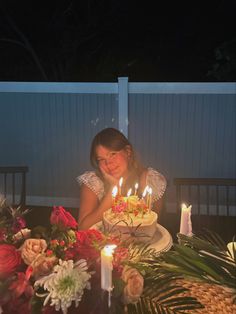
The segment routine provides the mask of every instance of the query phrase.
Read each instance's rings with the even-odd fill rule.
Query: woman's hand
[[[105,181],[110,185],[113,186],[118,185],[118,180],[114,177],[108,173],[101,167],[100,166],[100,170],[103,176]]]

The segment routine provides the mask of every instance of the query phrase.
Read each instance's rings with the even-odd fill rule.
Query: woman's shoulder
[[[95,171],[85,171],[83,174],[79,175],[76,179],[80,185],[81,184],[82,184],[88,181],[100,181],[102,182],[100,178],[98,176]]]
[[[98,197],[100,200],[103,196],[104,192],[104,184],[103,182],[96,173],[95,171],[87,171],[77,177],[76,179],[80,186],[83,184],[85,185],[95,193]]]
[[[157,200],[161,198],[166,190],[167,182],[166,178],[160,172],[155,169],[151,167],[148,167],[146,170],[146,184],[152,188],[152,191],[154,199]]]

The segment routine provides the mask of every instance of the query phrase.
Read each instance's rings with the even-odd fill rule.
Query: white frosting
[[[123,213],[118,213],[120,214],[113,213],[111,209],[109,209],[104,213],[103,218],[109,222],[109,223],[114,224],[123,225],[127,226],[127,224],[131,226],[137,226],[140,224],[143,226],[148,226],[153,223],[154,220],[157,220],[157,215],[155,212],[151,211],[149,213],[142,215],[141,214],[137,215],[130,213],[128,215]]]
[[[142,216],[142,215],[135,216],[134,214],[129,214],[127,217],[127,214],[117,214],[113,213],[111,208],[104,213],[103,218],[103,222],[106,230],[117,235],[120,235],[123,240],[134,237],[136,241],[143,242],[147,242],[151,240],[154,235],[156,231],[157,221],[157,215],[155,212],[151,211],[147,213]]]

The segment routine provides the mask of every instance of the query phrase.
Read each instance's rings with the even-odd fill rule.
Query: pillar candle
[[[113,264],[112,266],[113,258],[113,254],[114,250],[116,247],[116,245],[106,245],[101,251],[101,288],[106,291],[111,292],[113,288],[112,280],[112,276]]]
[[[185,235],[190,236],[192,235],[192,231],[191,214],[191,204],[188,208],[185,204],[182,204],[181,211],[180,231],[180,233]]]

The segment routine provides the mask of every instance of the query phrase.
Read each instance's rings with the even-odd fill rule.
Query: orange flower
[[[47,244],[45,240],[43,239],[27,239],[23,244],[21,248],[21,254],[22,258],[27,265],[30,265],[36,258],[39,255],[45,251],[47,247]]]
[[[35,261],[31,264],[33,269],[33,275],[36,279],[37,278],[41,276],[48,275],[52,270],[55,264],[57,264],[58,260],[56,256],[47,256],[44,254],[40,254]]]

